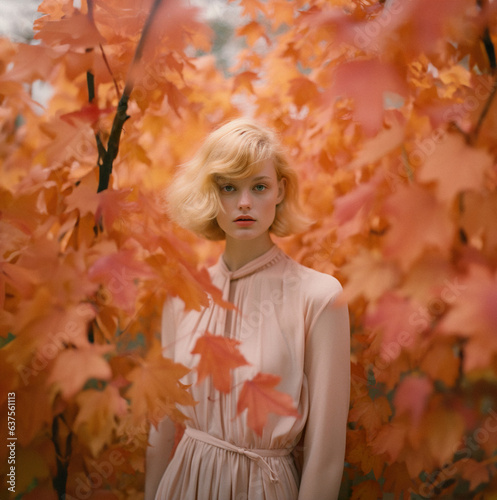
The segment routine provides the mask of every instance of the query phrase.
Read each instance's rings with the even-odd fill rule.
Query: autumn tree
[[[147,430],[167,414],[181,424],[182,415],[174,405],[194,403],[180,381],[186,369],[162,356],[159,340],[161,308],[166,296],[180,296],[188,308],[201,308],[209,296],[221,300],[201,265],[210,263],[219,249],[204,244],[168,222],[164,192],[176,165],[186,160],[211,127],[241,113],[250,113],[277,129],[301,178],[303,202],[316,223],[305,234],[278,242],[298,261],[341,278],[352,317],[352,393],[342,498],[375,499],[389,492],[396,498],[492,498],[497,489],[496,330],[497,266],[496,119],[496,3],[489,0],[307,0],[241,0],[242,21],[234,36],[245,44],[228,73],[219,70],[211,50],[212,34],[195,11],[178,1],[88,0],[77,10],[70,1],[44,0],[35,27],[36,46],[0,40],[1,158],[0,200],[2,332],[0,356],[2,436],[15,438],[16,498],[141,498]],[[198,378],[213,376],[219,391],[230,391],[230,371],[245,363],[236,346],[206,334],[196,349],[202,354]],[[262,388],[291,414],[293,410],[267,374],[260,374],[244,387],[245,393]],[[37,79],[51,83],[53,95],[44,107],[32,101],[29,88]],[[239,412],[247,411],[255,429],[263,427],[265,417],[240,401]],[[15,427],[7,425],[12,392],[15,396]],[[8,472],[8,447],[0,455],[2,472]]]

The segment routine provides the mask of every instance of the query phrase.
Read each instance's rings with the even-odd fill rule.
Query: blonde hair
[[[192,159],[180,167],[168,190],[168,211],[172,219],[183,227],[211,240],[225,240],[225,234],[218,224],[216,218],[221,208],[219,189],[215,179],[219,176],[234,179],[246,178],[258,172],[266,160],[272,160],[278,180],[285,178],[286,182],[284,199],[278,204],[274,221],[269,230],[277,236],[286,236],[304,231],[310,222],[301,211],[298,200],[298,180],[295,171],[290,167],[283,154],[274,132],[246,118],[240,118],[225,124],[210,134]]]

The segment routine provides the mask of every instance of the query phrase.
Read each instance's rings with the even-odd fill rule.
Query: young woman
[[[186,378],[197,406],[181,408],[188,418],[185,432],[170,462],[175,426],[167,419],[160,424],[158,431],[152,429],[147,453],[146,500],[324,500],[337,498],[343,469],[346,425],[349,404],[350,350],[348,312],[346,306],[334,304],[342,289],[335,278],[300,265],[287,256],[272,242],[271,235],[284,236],[304,230],[306,221],[298,206],[296,175],[283,157],[273,133],[246,119],[237,119],[211,133],[193,160],[180,170],[169,191],[171,215],[178,223],[210,239],[226,239],[225,249],[217,264],[209,269],[212,281],[235,307],[232,311],[213,303],[199,311],[185,311],[180,300],[167,300],[163,313],[163,343],[165,355],[189,367],[195,366],[199,356],[191,353],[199,336],[206,332],[239,340],[240,351],[249,363],[232,371],[232,390],[227,395],[215,390],[209,377],[197,384],[194,370]],[[300,416],[270,413],[261,436],[247,425],[246,412],[237,416],[237,400],[244,382],[260,372],[281,377],[277,390],[290,395]]]

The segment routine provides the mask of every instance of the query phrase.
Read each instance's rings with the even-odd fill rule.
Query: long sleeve
[[[174,423],[167,416],[159,424],[157,430],[152,425],[149,435],[149,445],[146,451],[145,500],[154,500],[159,484],[171,457],[175,442],[175,434],[176,428]],[[162,346],[167,349],[166,356],[174,355],[170,346],[174,344],[175,327],[172,300],[167,300],[164,306],[162,314]]]
[[[298,500],[335,500],[338,496],[343,470],[345,449],[346,426],[349,407],[350,387],[350,332],[348,310],[346,306],[335,306],[332,300],[317,317],[310,329],[306,343],[305,368],[308,383],[309,405],[309,412],[304,434],[303,468]]]
[[[175,424],[167,417],[159,423],[158,429],[151,428],[149,436],[149,445],[146,452],[146,466],[145,489],[145,495],[144,500],[154,500],[159,484],[168,464],[174,444],[175,436]]]

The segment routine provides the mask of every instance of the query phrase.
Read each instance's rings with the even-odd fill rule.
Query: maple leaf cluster
[[[141,498],[148,428],[168,415],[181,425],[183,416],[175,405],[195,404],[181,380],[187,369],[163,357],[159,341],[161,307],[167,296],[179,296],[191,310],[222,298],[197,262],[211,263],[220,248],[202,242],[169,222],[164,193],[176,166],[186,160],[212,127],[247,110],[277,130],[301,179],[303,205],[315,222],[307,233],[279,242],[297,261],[337,276],[343,283],[352,318],[352,388],[342,498],[375,499],[388,492],[396,498],[490,498],[497,493],[497,220],[497,123],[496,2],[484,0],[294,0],[241,0],[242,17],[235,36],[245,43],[228,75],[218,70],[210,46],[212,33],[194,10],[179,1],[87,0],[77,10],[71,1],[43,0],[35,27],[36,46],[0,39],[0,207],[1,251],[0,426],[6,433],[8,393],[16,392],[17,492],[24,498]],[[291,401],[276,389],[279,379],[272,374],[258,374],[243,386],[237,410],[260,433],[269,412],[297,415]],[[196,344],[198,382],[210,376],[220,392],[231,391],[231,371],[246,363],[235,342],[205,334]],[[38,79],[49,83],[54,93],[44,106],[33,101],[32,88]],[[8,450],[4,447],[0,461],[4,473]],[[99,174],[110,165],[106,182]]]

